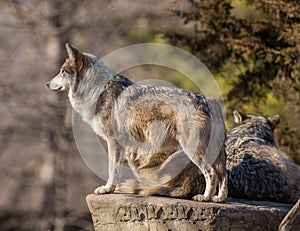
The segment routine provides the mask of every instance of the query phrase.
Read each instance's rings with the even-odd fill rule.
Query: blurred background
[[[199,58],[214,75],[222,91],[226,106],[228,129],[233,123],[232,112],[235,108],[245,113],[271,115],[276,113],[280,115],[282,120],[276,132],[276,138],[279,148],[287,153],[296,163],[300,162],[300,4],[298,0],[171,0],[136,1],[132,0],[54,0],[50,1],[28,0],[0,0],[0,7],[0,185],[0,230],[92,230],[92,223],[84,197],[103,182],[85,165],[76,148],[72,131],[72,112],[65,94],[52,93],[44,84],[56,75],[67,54],[64,47],[67,41],[82,50],[102,57],[114,50],[130,45],[149,42],[170,44],[182,48]],[[138,66],[122,73],[134,81],[157,78],[187,89],[199,90],[188,78],[173,70],[155,66]]]

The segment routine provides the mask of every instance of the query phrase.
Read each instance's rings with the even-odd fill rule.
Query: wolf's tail
[[[174,167],[181,169],[186,168],[190,162],[190,160],[183,151],[180,150],[174,153],[172,153],[160,166],[149,169],[142,169],[138,172],[140,180],[134,179],[127,179],[123,182],[118,185],[116,190],[123,193],[135,194],[146,195],[153,195],[170,196],[170,192],[173,190],[174,178],[178,177],[171,174],[172,170],[174,171]]]
[[[130,194],[137,194],[145,196],[155,195],[168,196],[169,196],[169,192],[170,190],[167,185],[159,185],[150,187],[134,179],[129,179],[124,182],[118,185],[116,189],[117,192],[125,193]]]

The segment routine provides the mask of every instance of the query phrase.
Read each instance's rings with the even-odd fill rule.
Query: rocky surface
[[[264,202],[241,200],[229,198],[225,204],[195,202],[191,200],[184,200],[171,198],[147,196],[141,196],[121,194],[91,195],[86,198],[93,220],[94,226],[96,231],[109,230],[123,231],[130,230],[157,230],[161,231],[180,230],[253,230],[277,230],[281,221],[287,213],[292,207],[292,205],[268,202]],[[292,230],[300,230],[300,218],[298,218],[293,226]]]

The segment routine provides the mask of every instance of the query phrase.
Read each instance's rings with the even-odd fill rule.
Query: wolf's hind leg
[[[212,197],[212,201],[218,203],[223,202],[226,200],[228,193],[227,182],[226,165],[225,166],[226,160],[226,154],[224,145],[223,145],[219,156],[215,162],[212,167],[216,169],[218,178],[218,187],[219,187],[218,191],[218,195]]]
[[[224,202],[227,198],[227,193],[228,195],[227,188],[227,175],[223,176],[219,181],[219,189],[218,194],[217,196],[213,196],[211,200],[212,202],[219,203]]]
[[[204,156],[202,153],[204,153],[202,146],[198,146],[197,150],[191,149],[189,145],[182,145],[183,144],[187,143],[189,144],[190,142],[181,142],[181,146],[182,146],[183,150],[189,158],[198,168],[200,172],[204,175],[205,181],[205,190],[203,196],[202,194],[198,194],[193,197],[193,200],[197,201],[206,202],[211,200],[211,199],[214,195],[216,191],[217,186],[218,178],[216,171],[213,167],[205,163]]]
[[[205,186],[205,191],[203,195],[202,194],[198,194],[193,197],[193,200],[198,201],[206,202],[211,200],[216,191],[217,179],[217,175],[214,169],[212,168],[208,168],[210,169],[202,169],[201,173],[202,172],[204,176],[206,185]]]

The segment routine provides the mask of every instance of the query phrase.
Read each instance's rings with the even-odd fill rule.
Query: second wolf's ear
[[[277,114],[275,114],[275,115],[267,117],[267,121],[270,126],[271,126],[272,130],[274,130],[279,123],[280,121],[280,116]]]
[[[241,124],[246,118],[248,116],[244,114],[239,112],[236,110],[233,111],[234,121],[236,124]]]

